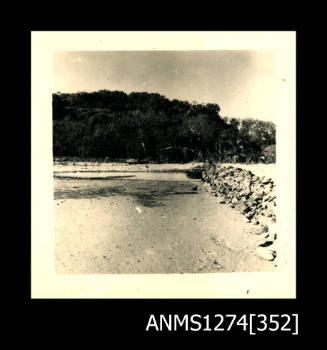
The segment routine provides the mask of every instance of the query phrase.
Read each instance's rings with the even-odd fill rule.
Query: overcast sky
[[[158,93],[170,99],[178,99],[191,102],[196,101],[200,103],[217,103],[220,107],[222,116],[227,116],[240,118],[251,117],[257,119],[275,121],[275,65],[273,52],[267,51],[104,51],[106,52],[92,51],[84,52],[73,51],[69,52],[55,52],[53,59],[54,66],[53,77],[53,92],[59,92],[97,91],[102,89],[123,91],[127,93],[133,92],[149,92]]]

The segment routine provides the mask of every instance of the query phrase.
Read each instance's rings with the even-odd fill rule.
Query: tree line
[[[146,158],[153,161],[158,161],[160,150],[169,147],[190,149],[205,159],[210,158],[224,162],[257,162],[263,159],[274,162],[275,126],[272,122],[265,122],[249,118],[244,120],[220,116],[220,105],[210,103],[206,104],[176,100],[170,100],[160,94],[143,92],[133,92],[129,94],[119,91],[102,90],[97,92],[88,93],[84,92],[74,93],[54,93],[52,97],[53,117],[53,157],[103,158],[107,157],[112,160],[135,158],[139,159]]]

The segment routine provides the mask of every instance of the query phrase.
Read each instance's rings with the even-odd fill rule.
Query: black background
[[[19,44],[15,41],[15,47],[20,52],[19,79],[24,82],[24,95],[16,105],[20,114],[19,138],[22,143],[20,150],[20,159],[24,161],[24,176],[19,172],[20,194],[21,199],[19,207],[23,214],[21,219],[15,221],[22,251],[16,253],[20,261],[14,279],[20,286],[9,288],[9,296],[15,296],[10,305],[11,312],[6,323],[16,331],[13,340],[19,340],[21,331],[27,330],[27,339],[42,346],[88,344],[94,346],[97,341],[102,341],[102,347],[110,348],[123,345],[126,341],[134,341],[137,337],[160,339],[165,335],[172,338],[188,336],[194,338],[202,337],[215,339],[239,337],[242,341],[246,336],[251,339],[276,337],[276,333],[267,333],[256,336],[250,336],[236,329],[231,332],[187,332],[144,332],[150,314],[157,316],[161,314],[199,314],[203,315],[228,314],[236,314],[240,316],[245,313],[286,314],[299,313],[299,336],[292,336],[286,333],[277,335],[286,338],[301,338],[316,328],[314,315],[316,311],[308,295],[309,275],[304,255],[308,254],[303,234],[305,228],[303,222],[305,218],[302,214],[302,201],[297,200],[297,299],[291,299],[124,299],[31,299],[30,239],[31,235],[31,185],[30,148],[31,98],[30,91],[31,75],[30,66],[31,62],[30,33],[35,30],[206,30],[297,30],[297,140],[299,140],[302,121],[306,112],[303,99],[299,95],[303,89],[302,82],[304,67],[302,54],[306,31],[300,26],[287,23],[276,25],[276,21],[271,21],[269,26],[262,18],[261,25],[249,26],[248,18],[241,25],[239,20],[218,27],[211,16],[201,25],[179,25],[170,21],[171,26],[155,25],[154,19],[132,26],[125,23],[113,26],[98,24],[72,26],[66,17],[66,25],[61,24],[51,25],[42,18],[34,23],[28,21],[18,26]],[[302,188],[301,177],[298,170],[303,159],[297,155],[297,189]],[[101,23],[110,23],[114,14],[110,11],[110,16]],[[302,154],[303,147],[297,142],[297,154]],[[142,343],[135,342],[132,346],[139,347]],[[71,343],[62,340],[68,336]],[[119,340],[116,346],[113,342],[114,338]],[[24,186],[24,197],[20,191]]]

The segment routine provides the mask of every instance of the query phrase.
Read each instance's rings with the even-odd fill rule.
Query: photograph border
[[[37,294],[39,293],[34,294],[34,296],[32,292],[32,299],[33,297],[36,298],[67,298],[67,294],[66,296],[65,294],[61,296],[48,294],[49,295],[41,296]],[[88,296],[81,294],[80,296],[74,295],[76,296],[70,296],[73,298],[84,298]],[[187,296],[179,295],[178,298],[187,298]],[[119,293],[112,297],[114,298],[120,295],[119,294]],[[51,286],[51,293],[53,293],[53,286]],[[175,299],[176,295],[174,295],[170,297]],[[33,163],[33,158],[34,156],[32,152],[32,154],[32,161]],[[33,59],[33,50],[32,52],[32,61]],[[32,112],[33,110],[33,101],[32,103]],[[33,112],[32,114],[32,123],[33,121]],[[158,295],[152,297],[156,298],[158,297]],[[141,295],[139,298],[143,299],[143,297]],[[33,129],[33,122],[32,124],[32,131]],[[32,92],[33,90],[33,84],[32,86]],[[208,298],[204,298],[206,299],[210,299],[210,297]],[[33,66],[33,60],[32,63],[32,68]],[[32,255],[32,259],[33,261],[33,257]],[[264,298],[266,297],[262,297],[260,298]],[[32,73],[33,74],[33,71],[32,69]],[[33,82],[33,80],[32,78],[32,82]],[[238,299],[238,297],[235,298]],[[255,299],[257,298],[255,297],[254,297]],[[277,143],[278,145],[278,140]],[[33,182],[33,177],[32,180]],[[32,275],[33,278],[33,273]],[[44,283],[44,278],[43,280]],[[32,77],[34,76],[32,75]],[[33,268],[32,271],[33,272]],[[42,276],[44,277],[44,275]],[[234,297],[233,299],[235,299]],[[241,299],[243,299],[242,297]],[[35,138],[34,139],[35,141]],[[33,212],[32,213],[33,215]],[[33,219],[33,216],[32,217]],[[33,242],[33,239],[32,240]],[[120,282],[121,284],[121,281]],[[246,299],[246,296],[245,297]],[[101,297],[100,298],[101,300]]]

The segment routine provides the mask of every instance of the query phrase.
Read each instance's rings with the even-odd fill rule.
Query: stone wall
[[[208,191],[214,194],[217,198],[219,203],[228,205],[237,210],[244,216],[245,221],[254,225],[254,234],[262,235],[263,241],[257,249],[256,254],[262,258],[268,260],[274,260],[276,256],[275,241],[277,237],[275,207],[276,209],[276,186],[273,180],[265,176],[261,177],[257,176],[250,171],[231,165],[212,164],[206,163],[202,172],[202,180]]]

